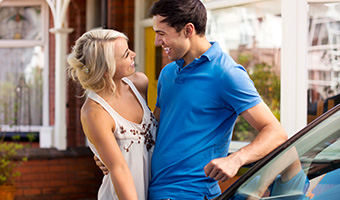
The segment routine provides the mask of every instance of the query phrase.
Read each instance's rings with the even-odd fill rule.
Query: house
[[[20,135],[23,141],[28,140],[27,133],[31,133],[36,139],[25,152],[30,160],[21,168],[22,175],[18,180],[17,199],[76,199],[95,198],[102,176],[100,170],[95,166],[80,124],[79,111],[84,99],[79,97],[83,92],[78,85],[67,79],[66,68],[66,58],[76,39],[88,30],[96,28],[106,28],[115,29],[125,33],[129,38],[129,47],[137,53],[136,61],[138,70],[146,73],[149,78],[149,104],[152,109],[155,103],[157,82],[158,75],[164,65],[169,62],[161,47],[155,47],[153,42],[155,37],[152,27],[152,20],[146,13],[154,0],[0,0],[0,119],[1,131],[6,133],[8,139],[13,135]],[[257,0],[235,1],[203,0],[208,12],[207,37],[212,40],[218,40],[222,48],[237,60],[241,59],[240,52],[257,56],[249,57],[250,69],[257,62],[270,63],[281,76],[281,122],[290,136],[306,125],[309,106],[320,100],[325,100],[340,93],[339,88],[339,59],[340,31],[339,0]],[[231,148],[236,149],[245,144],[244,142],[233,142]],[[308,96],[310,103],[306,102]]]

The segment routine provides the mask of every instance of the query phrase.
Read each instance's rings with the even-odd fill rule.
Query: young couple
[[[159,0],[153,4],[150,13],[153,17],[153,28],[156,33],[155,45],[162,47],[173,62],[164,67],[158,80],[157,101],[154,113],[149,110],[146,103],[148,81],[145,75],[135,71],[134,64],[135,53],[128,48],[126,36],[114,30],[96,30],[88,32],[78,39],[68,60],[70,67],[70,75],[82,85],[87,92],[87,98],[81,110],[81,121],[91,149],[108,170],[110,175],[104,176],[98,195],[98,199],[148,199],[152,200],[171,199],[212,199],[220,194],[219,181],[224,181],[235,176],[241,166],[259,160],[287,139],[286,133],[257,92],[245,69],[234,61],[230,56],[222,51],[217,42],[209,42],[205,36],[205,32],[207,16],[205,7],[200,0]],[[241,115],[260,132],[253,142],[227,157],[235,122],[238,115]]]

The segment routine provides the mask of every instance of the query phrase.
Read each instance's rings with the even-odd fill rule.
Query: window
[[[22,39],[27,40],[41,40],[42,36],[41,15],[41,6],[7,6],[0,8],[0,40],[18,40]]]
[[[34,46],[36,47],[14,48],[0,48],[0,56],[8,59],[2,59],[0,62],[1,67],[0,84],[1,92],[0,96],[1,108],[1,120],[2,124],[13,125],[42,125],[42,103],[43,81],[44,59],[44,54],[42,46]]]
[[[247,69],[248,73],[254,82],[256,88],[264,100],[278,119],[280,119],[280,80],[282,27],[281,16],[281,2],[276,0],[274,1],[267,1],[250,3],[241,6],[215,7],[209,10],[209,4],[207,4],[208,11],[207,38],[212,41],[218,41],[223,51],[227,52],[236,62],[241,64]],[[240,141],[251,141],[257,136],[257,131],[250,126],[242,117],[239,117],[234,130],[233,140]]]
[[[41,127],[48,124],[48,115],[44,115],[44,110],[48,109],[47,100],[47,90],[48,78],[47,59],[47,45],[46,40],[47,30],[47,8],[43,1],[28,2],[24,1],[5,1],[0,4],[0,56],[5,59],[0,59],[0,66],[1,70],[0,79],[0,121],[1,131],[7,133],[6,135],[25,133],[38,133]]]
[[[308,82],[308,123],[324,112],[340,102],[340,78],[339,74],[340,70],[340,3],[313,3],[309,5],[309,11],[308,15],[309,21],[308,62],[308,71],[309,75]],[[318,109],[322,111],[317,112]]]

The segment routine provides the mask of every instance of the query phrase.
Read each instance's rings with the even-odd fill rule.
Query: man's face
[[[153,28],[156,34],[155,43],[156,46],[160,46],[164,49],[167,54],[169,59],[173,61],[178,60],[185,57],[189,49],[190,45],[188,38],[185,37],[184,32],[183,30],[177,33],[175,28],[171,27],[166,23],[160,22],[165,18],[159,15],[157,15],[153,17]]]

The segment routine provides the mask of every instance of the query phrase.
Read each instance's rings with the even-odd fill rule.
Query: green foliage
[[[249,65],[250,60],[252,59],[252,55],[250,54],[243,54],[241,53],[238,57],[238,63],[245,67]]]
[[[280,76],[275,73],[272,66],[266,63],[258,63],[250,69],[248,69],[248,73],[254,84],[257,90],[261,96],[263,100],[269,107],[276,118],[280,121]],[[240,141],[251,141],[255,138],[258,133],[258,131],[250,125],[247,122],[242,116],[239,116],[237,120],[236,124],[234,128],[233,140]],[[239,58],[239,63],[244,65],[250,62],[246,59],[251,59],[251,56],[243,55],[245,54],[240,54]]]
[[[31,143],[36,140],[36,134],[32,133],[29,133],[26,135],[30,143]]]
[[[20,141],[20,137],[21,139],[20,135],[13,135],[12,138],[13,141]]]
[[[280,76],[276,75],[273,71],[271,66],[265,63],[260,63],[262,64],[256,64],[250,77],[253,81],[259,93],[264,101],[269,107],[275,115],[279,121],[280,119]]]
[[[21,144],[16,143],[12,142],[5,142],[2,138],[0,141],[0,185],[9,184],[14,184],[14,177],[20,176],[20,172],[15,171],[22,163],[23,162],[27,161],[26,157],[19,159],[17,158],[18,150],[23,149],[23,145]]]
[[[257,134],[257,130],[250,125],[242,116],[239,116],[237,119],[236,124],[234,128],[234,133],[232,137],[232,140],[237,141],[251,141],[255,138]]]

